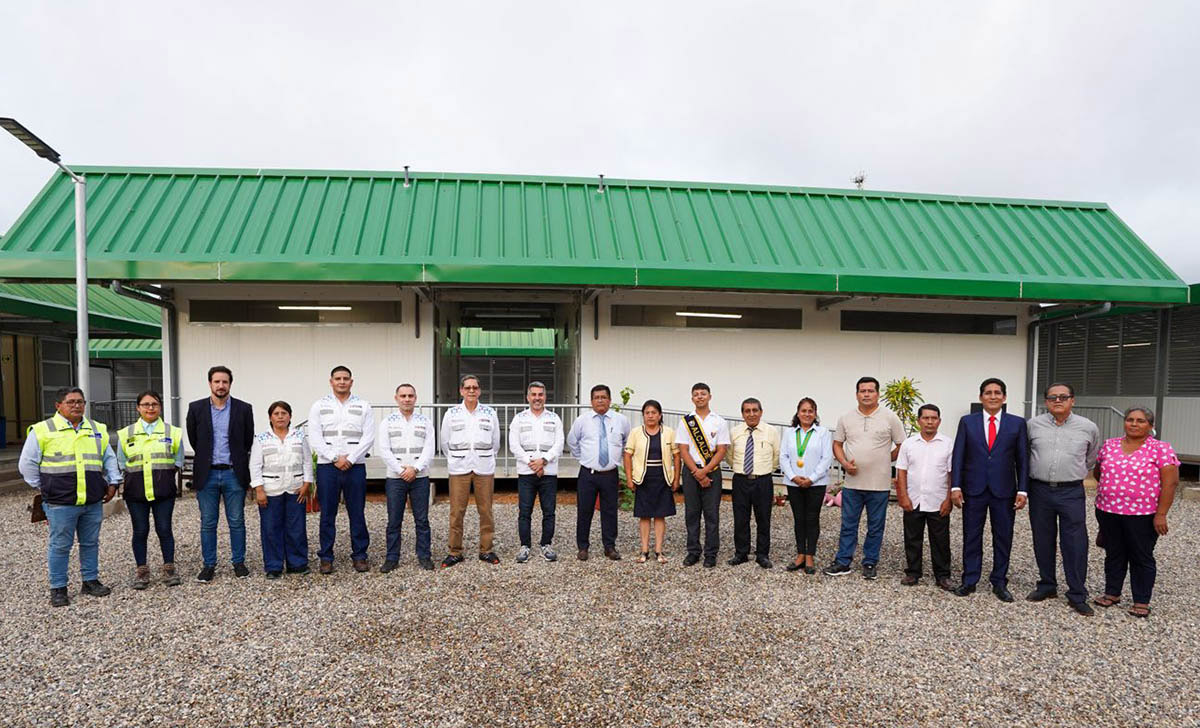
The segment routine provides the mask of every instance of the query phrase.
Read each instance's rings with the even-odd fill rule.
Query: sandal
[[[1092,601],[1094,605],[1106,608],[1116,605],[1120,602],[1120,598],[1105,594],[1093,599]]]
[[[639,557],[636,560],[637,563],[644,563],[648,560],[649,556],[649,551],[645,551],[640,553]]]
[[[1141,605],[1135,604],[1128,609],[1128,614],[1134,617],[1141,618],[1148,618],[1150,615],[1150,607],[1147,605]]]
[[[659,551],[660,552],[656,552],[656,557],[659,564],[667,564],[668,560],[663,552]]]

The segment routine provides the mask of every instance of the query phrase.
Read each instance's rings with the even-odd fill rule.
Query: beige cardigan
[[[645,475],[649,444],[649,437],[646,433],[644,427],[636,427],[628,435],[625,452],[632,454],[632,479],[634,484],[641,484]],[[661,426],[661,442],[663,453],[663,468],[666,481],[669,486],[674,483],[674,456],[678,450],[675,439],[675,433],[670,427]]]

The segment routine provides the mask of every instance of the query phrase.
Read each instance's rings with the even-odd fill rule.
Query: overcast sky
[[[375,169],[569,175],[845,187],[864,169],[869,189],[1105,201],[1187,282],[1200,281],[1200,137],[1197,132],[1200,3],[1060,2],[641,2],[375,2],[99,3],[4,3],[0,13],[0,116],[15,116],[76,164]],[[53,170],[8,136],[0,139],[0,231],[7,230]]]

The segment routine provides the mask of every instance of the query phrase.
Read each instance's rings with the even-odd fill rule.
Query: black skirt
[[[634,516],[638,518],[661,518],[676,515],[676,507],[673,494],[667,482],[661,465],[648,465],[643,481],[637,486],[635,493]]]

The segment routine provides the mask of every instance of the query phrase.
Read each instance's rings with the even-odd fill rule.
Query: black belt
[[[228,464],[210,464],[210,470],[228,470],[232,469],[232,465]]]
[[[1084,485],[1082,480],[1055,482],[1044,481],[1036,479],[1032,479],[1036,482],[1043,484],[1052,488],[1075,487]]]
[[[614,467],[606,470],[602,470],[591,468],[585,466],[581,466],[581,472],[584,471],[594,475],[612,473],[616,473],[616,468]]]

